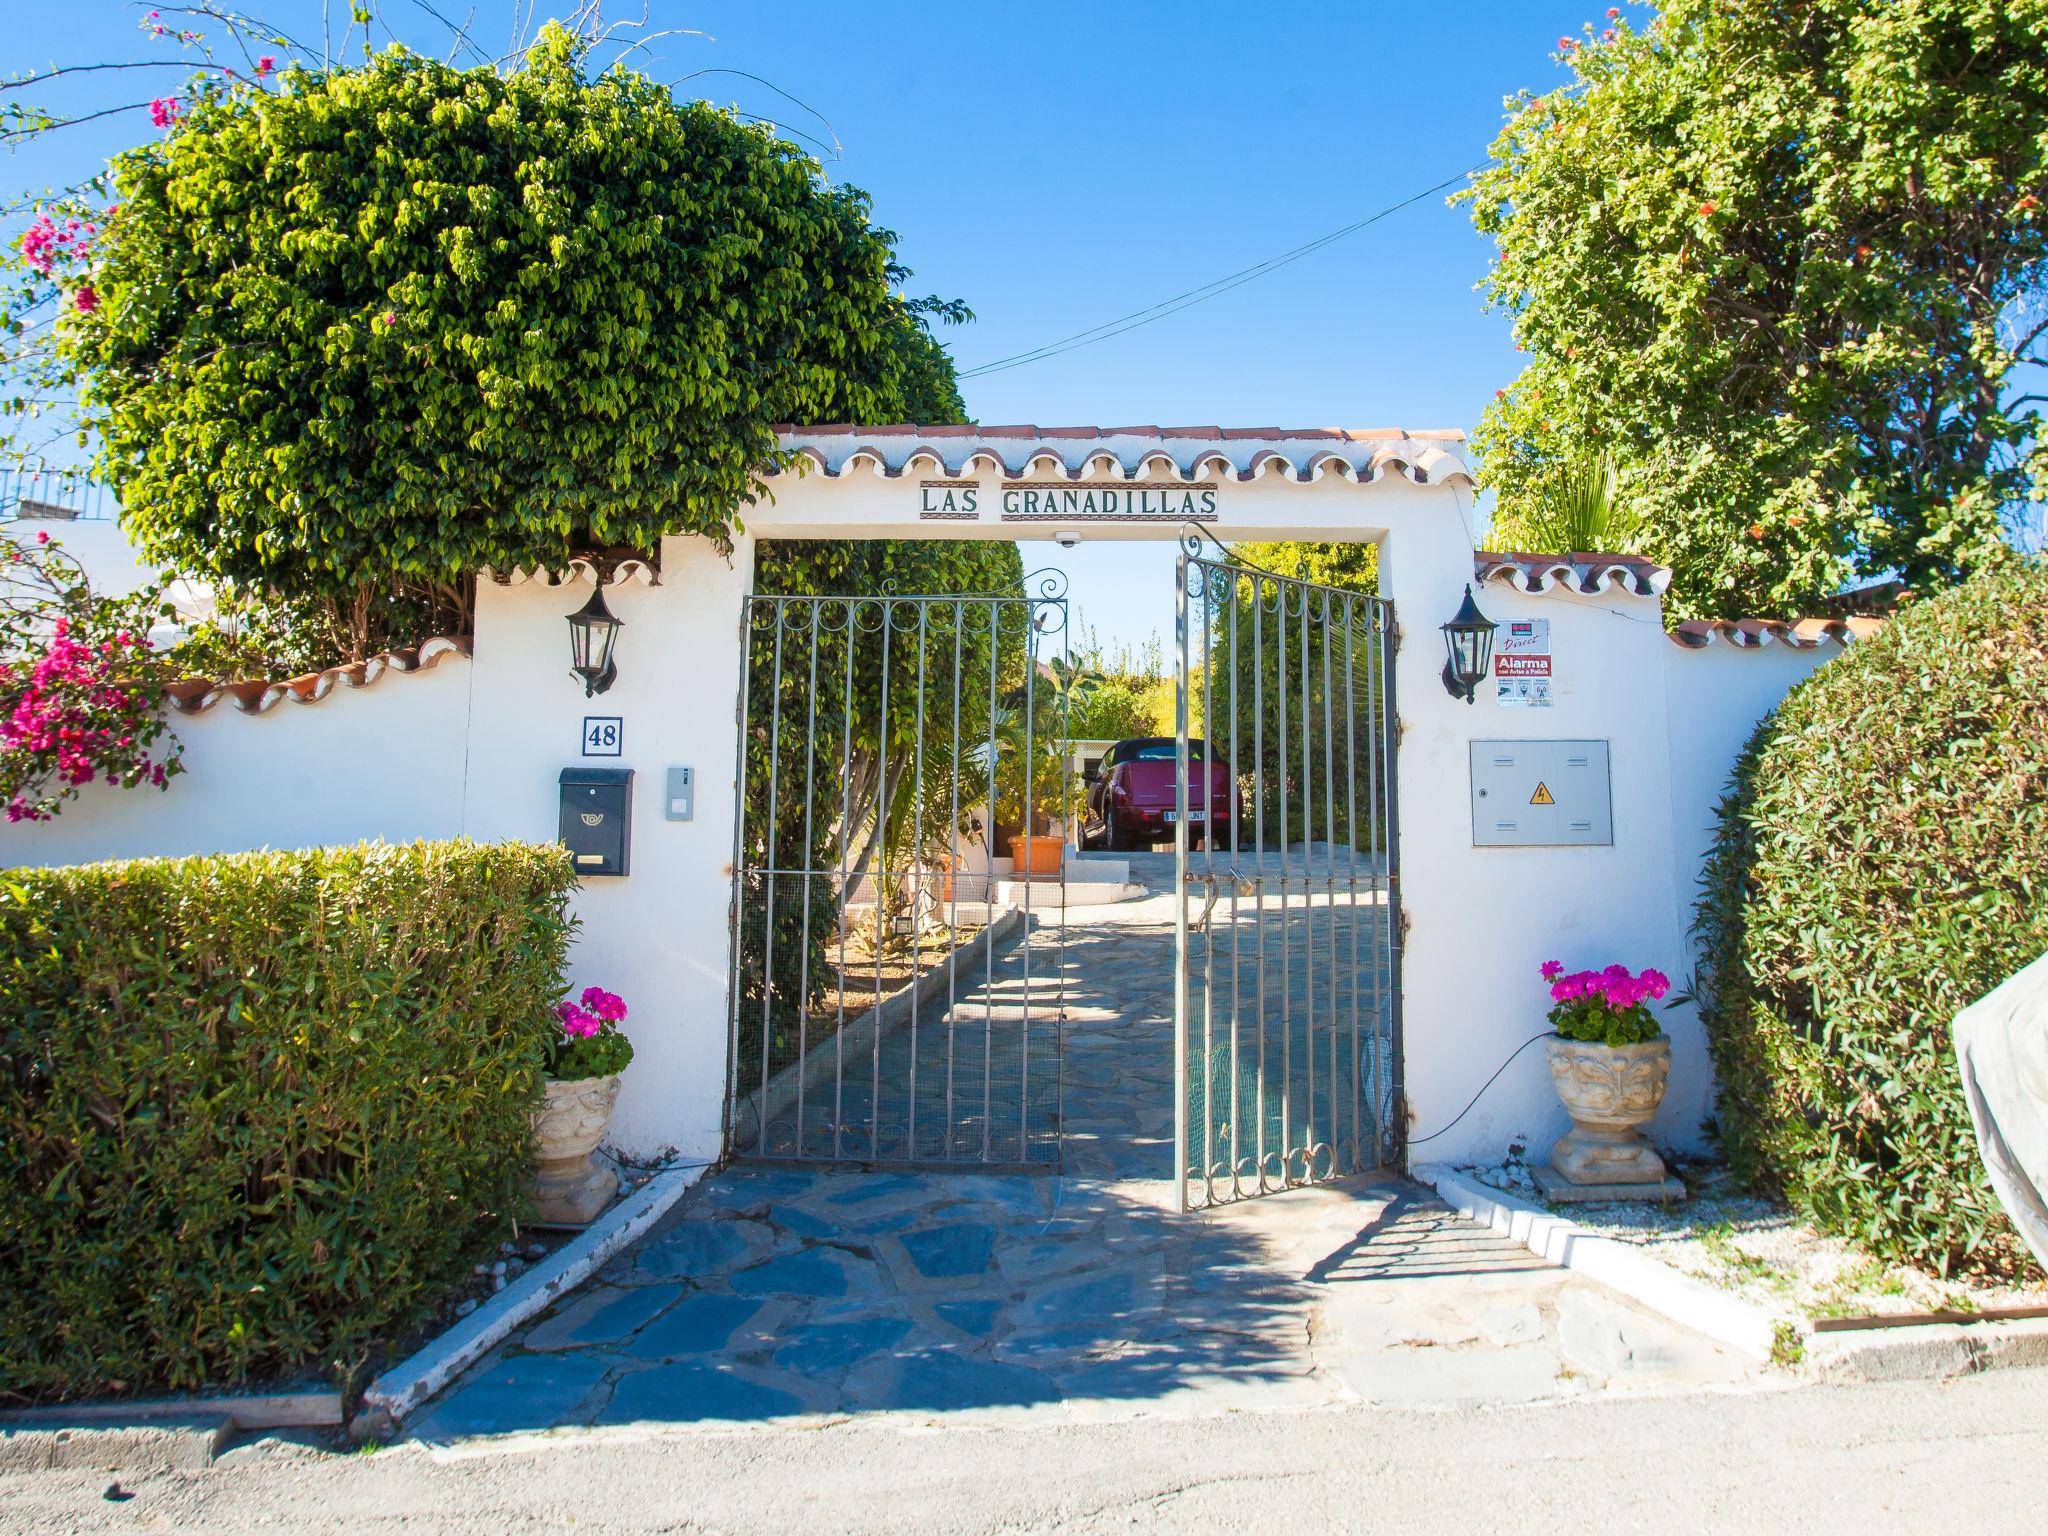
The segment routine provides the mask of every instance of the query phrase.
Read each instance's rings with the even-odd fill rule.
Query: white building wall
[[[567,615],[589,598],[587,579],[564,585],[478,583],[468,797],[460,828],[472,838],[553,841],[559,832],[559,772],[570,765],[634,769],[629,875],[586,878],[572,906],[582,926],[570,960],[572,991],[599,984],[626,999],[635,1054],[613,1122],[612,1142],[629,1156],[650,1160],[668,1151],[709,1159],[718,1151],[724,1085],[741,598],[751,584],[753,542],[742,538],[729,562],[701,538],[664,540],[659,586],[620,582],[606,588],[607,603],[623,623],[615,654],[619,679],[608,692],[588,700],[568,669]],[[623,753],[617,758],[581,758],[581,723],[588,714],[623,718]],[[670,764],[696,769],[694,819],[673,823],[665,818],[664,787]]]
[[[1497,1159],[1511,1137],[1541,1156],[1564,1126],[1540,1047],[1529,1048],[1451,1130],[1448,1126],[1498,1065],[1546,1024],[1540,963],[1654,965],[1681,981],[1692,970],[1685,935],[1698,863],[1721,786],[1746,733],[1791,685],[1837,649],[1686,652],[1665,639],[1655,601],[1618,592],[1526,594],[1496,583],[1476,594],[1491,619],[1548,618],[1557,670],[1554,708],[1517,711],[1450,698],[1438,678],[1445,657],[1437,626],[1454,612],[1472,570],[1469,494],[1390,478],[1376,485],[1259,483],[1231,487],[1229,536],[1377,539],[1384,585],[1398,612],[1399,824],[1407,934],[1404,999],[1407,1089],[1417,1160]],[[716,1154],[724,1086],[740,602],[752,579],[751,535],[728,561],[699,539],[665,541],[660,585],[614,584],[607,599],[622,620],[616,687],[590,701],[567,673],[566,615],[588,598],[588,581],[480,585],[473,663],[450,657],[432,670],[249,717],[227,704],[174,722],[192,771],[163,795],[93,789],[50,825],[0,827],[0,863],[45,864],[101,858],[452,835],[549,841],[557,835],[560,769],[578,763],[584,715],[621,716],[625,751],[603,765],[635,769],[630,876],[587,880],[573,903],[583,928],[572,955],[572,986],[602,984],[627,998],[636,1053],[614,1124],[614,1143],[630,1157]],[[1613,847],[1474,848],[1467,752],[1473,740],[1584,737],[1612,743]],[[753,535],[916,536],[923,532],[900,483],[868,477],[786,483],[748,518]],[[1697,1024],[1684,1012],[1664,1016],[1675,1043],[1673,1090],[1654,1133],[1667,1144],[1695,1145],[1712,1093]],[[668,766],[696,769],[695,818],[670,823],[662,800]],[[990,527],[997,537],[1044,531]]]
[[[462,825],[463,767],[473,674],[468,661],[450,654],[425,671],[404,675],[389,673],[361,690],[341,686],[318,703],[280,702],[261,715],[247,715],[225,699],[197,716],[172,715],[169,728],[183,746],[185,770],[158,791],[90,785],[49,822],[0,824],[0,865],[56,865],[105,859],[319,846],[379,838],[392,842],[455,835]]]

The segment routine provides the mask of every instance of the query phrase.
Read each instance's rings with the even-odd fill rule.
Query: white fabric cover
[[[2042,956],[1957,1016],[1953,1031],[1959,1071],[1984,1161],[1999,1200],[2037,1258],[2048,1267],[2048,955]]]

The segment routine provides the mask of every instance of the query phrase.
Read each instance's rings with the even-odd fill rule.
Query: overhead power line
[[[1277,270],[1363,230],[1393,214],[1469,179],[1481,169],[1475,166],[1277,256],[1219,278],[1148,307],[1032,349],[959,371],[959,379],[968,380],[1021,366],[1104,341],[1190,308]]]

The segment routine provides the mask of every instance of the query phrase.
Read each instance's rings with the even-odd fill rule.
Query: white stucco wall
[[[387,673],[365,689],[339,688],[316,704],[281,702],[262,715],[246,715],[225,699],[197,716],[173,715],[169,728],[183,746],[186,772],[171,779],[162,792],[90,786],[48,823],[0,824],[0,865],[52,865],[115,858],[320,846],[376,838],[397,841],[454,835],[461,828],[465,742],[473,678],[470,663],[451,654],[426,671],[408,675]]]
[[[672,1149],[697,1158],[716,1152],[723,1089],[739,599],[751,578],[752,544],[743,540],[729,562],[699,539],[667,540],[660,586],[623,582],[607,588],[608,603],[624,622],[618,684],[592,701],[568,672],[566,615],[588,599],[589,582],[480,584],[473,662],[449,655],[425,672],[386,675],[366,689],[339,688],[316,704],[283,703],[251,716],[222,701],[200,715],[172,718],[188,767],[162,794],[92,786],[50,823],[0,825],[0,865],[46,865],[101,859],[455,836],[552,842],[558,831],[560,769],[579,763],[581,720],[590,713],[624,718],[624,755],[590,765],[635,768],[631,873],[624,879],[586,879],[572,905],[583,926],[570,964],[573,987],[599,983],[627,998],[637,1058],[623,1088],[612,1139],[629,1156],[652,1158]],[[671,824],[662,813],[666,766],[691,764],[699,773],[694,820]]]
[[[623,717],[624,755],[603,764],[635,769],[631,875],[586,881],[574,905],[583,927],[572,957],[572,985],[602,984],[628,998],[636,1054],[613,1127],[616,1146],[633,1158],[716,1153],[724,1082],[740,600],[751,581],[754,536],[961,536],[964,527],[920,525],[904,482],[867,475],[781,480],[729,561],[693,538],[665,542],[660,585],[614,584],[607,598],[623,621],[617,686],[591,701],[567,673],[565,616],[588,597],[588,581],[480,586],[473,662],[449,657],[432,670],[251,718],[226,705],[175,722],[192,770],[164,795],[94,790],[50,825],[0,828],[0,863],[53,863],[107,857],[445,835],[550,840],[557,834],[559,770],[577,763],[584,715]],[[1219,536],[1373,539],[1382,545],[1383,587],[1398,612],[1399,825],[1407,932],[1404,1008],[1407,1083],[1418,1159],[1495,1159],[1512,1137],[1540,1156],[1564,1125],[1539,1047],[1526,1051],[1452,1131],[1438,1133],[1514,1048],[1545,1027],[1540,963],[1655,965],[1680,980],[1691,970],[1684,930],[1713,805],[1742,739],[1787,687],[1837,649],[1685,652],[1665,638],[1654,599],[1486,587],[1476,596],[1491,619],[1549,618],[1557,670],[1554,708],[1514,711],[1452,699],[1442,687],[1439,624],[1454,612],[1472,569],[1469,490],[1390,477],[1372,485],[1270,478],[1229,486]],[[1597,738],[1611,742],[1615,845],[1589,848],[1474,848],[1470,812],[1468,744],[1500,738]],[[1712,1093],[1696,1023],[1674,1013],[1675,1084],[1655,1134],[1668,1143],[1694,1145]],[[669,823],[662,814],[666,768],[696,768],[695,819]],[[988,524],[981,536],[1049,538],[1053,530]]]
[[[1399,705],[1405,729],[1400,758],[1404,905],[1410,919],[1405,975],[1407,1081],[1417,1159],[1490,1161],[1518,1140],[1539,1160],[1566,1127],[1540,1044],[1521,1054],[1455,1127],[1445,1130],[1496,1067],[1545,1026],[1548,996],[1538,968],[1552,958],[1573,970],[1616,964],[1663,970],[1681,993],[1694,967],[1688,933],[1697,878],[1722,786],[1746,735],[1794,683],[1839,649],[1692,652],[1665,637],[1657,601],[1622,593],[1522,592],[1497,582],[1476,593],[1483,611],[1493,620],[1549,619],[1555,677],[1549,709],[1501,709],[1483,690],[1473,706],[1452,700],[1437,678],[1444,651],[1427,615],[1452,613],[1458,592],[1446,581],[1441,592],[1404,603]],[[1594,739],[1609,742],[1613,846],[1474,847],[1469,752],[1472,741]],[[1661,1144],[1697,1150],[1713,1099],[1711,1065],[1694,1011],[1659,1005],[1659,1017],[1674,1044],[1671,1089],[1651,1133]]]
[[[626,998],[635,1053],[613,1123],[612,1142],[631,1156],[648,1160],[671,1148],[691,1158],[717,1154],[724,1084],[741,597],[751,583],[752,543],[742,539],[729,562],[700,539],[665,540],[660,586],[619,583],[607,588],[607,603],[624,624],[617,645],[618,682],[592,700],[569,673],[566,616],[589,597],[587,580],[563,586],[479,584],[465,833],[476,838],[552,841],[558,833],[560,770],[569,765],[634,769],[630,871],[625,878],[586,878],[573,905],[583,927],[570,959],[572,988],[600,984]],[[581,723],[586,714],[623,717],[623,754],[615,759],[580,758]],[[666,768],[674,763],[696,769],[694,820],[670,823],[663,802]]]

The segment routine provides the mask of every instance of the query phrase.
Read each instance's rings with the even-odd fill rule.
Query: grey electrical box
[[[666,820],[675,821],[692,820],[694,807],[694,770],[688,766],[671,766],[667,769],[665,807]]]
[[[1477,846],[1613,845],[1608,741],[1602,740],[1471,741],[1470,748],[1473,842]]]
[[[628,874],[633,770],[571,766],[560,773],[560,841],[570,849],[579,875],[623,876]]]

